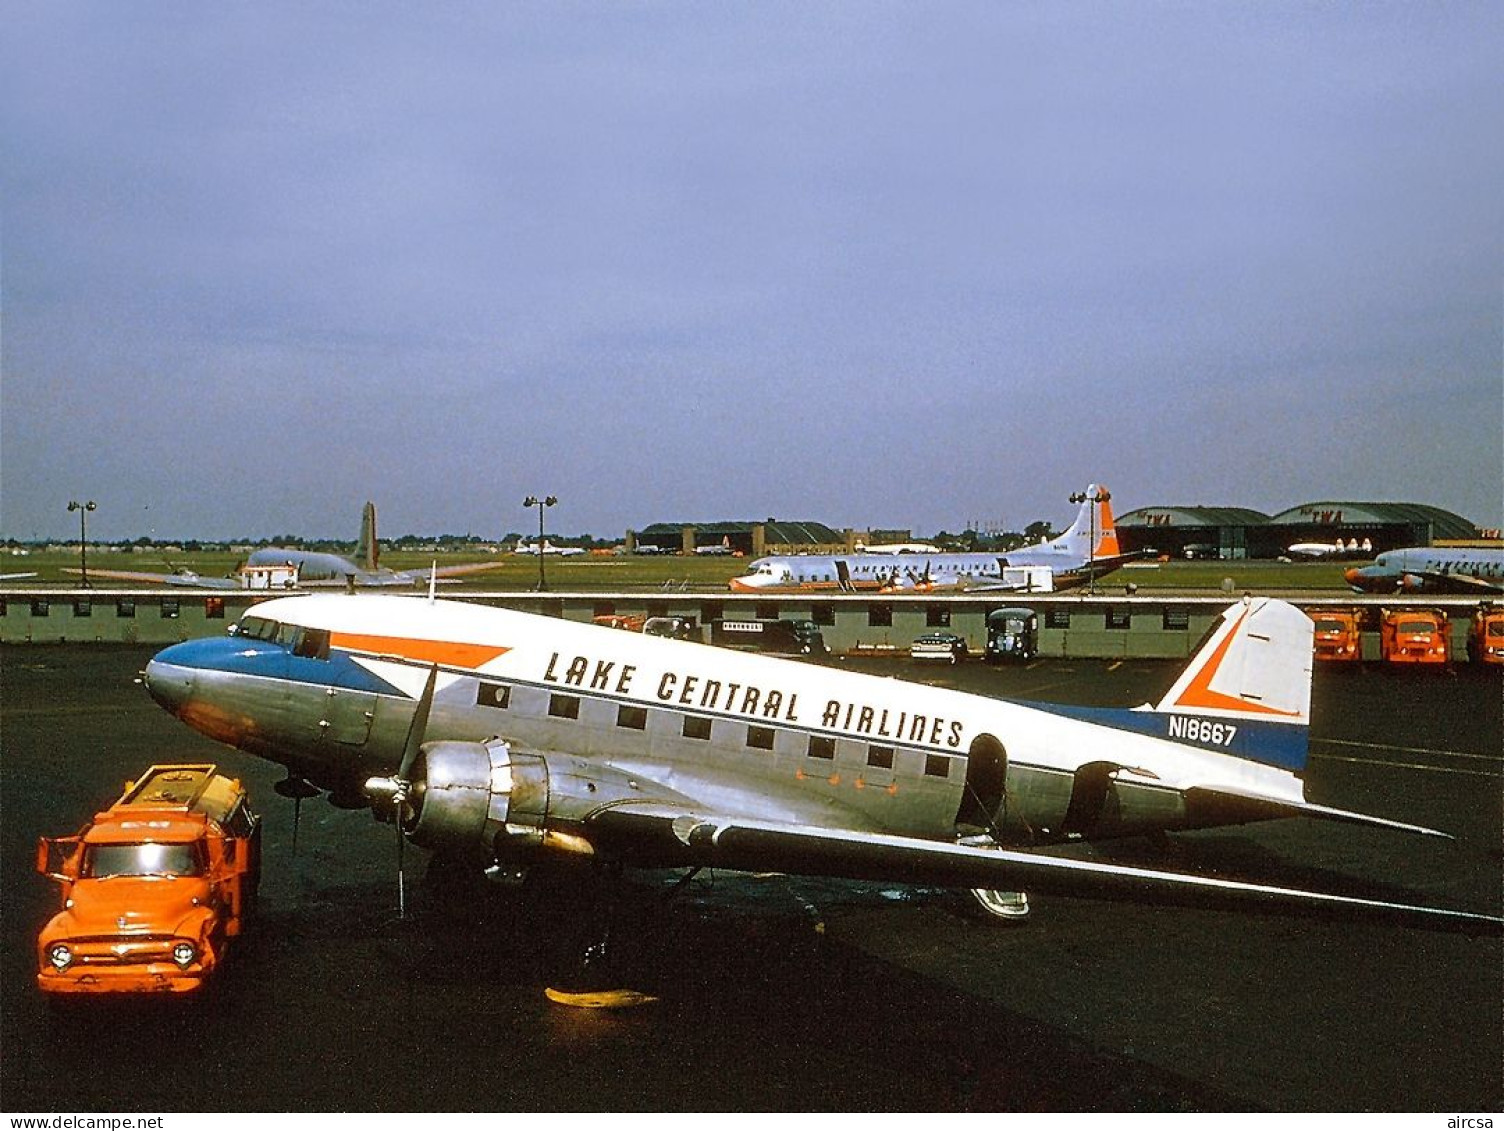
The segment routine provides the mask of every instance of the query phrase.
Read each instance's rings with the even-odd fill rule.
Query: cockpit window
[[[201,873],[201,863],[194,843],[179,844],[139,843],[132,844],[91,845],[86,848],[83,862],[82,875],[87,878],[103,879],[118,876],[195,876]]]
[[[281,628],[280,622],[257,616],[247,615],[242,617],[237,626],[235,636],[271,641],[277,639]]]

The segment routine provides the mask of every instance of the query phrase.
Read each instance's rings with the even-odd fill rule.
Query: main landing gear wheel
[[[979,907],[991,918],[997,921],[1014,925],[1026,922],[1030,913],[1030,909],[1027,894],[1021,891],[1007,891],[995,889],[970,889],[970,893]]]

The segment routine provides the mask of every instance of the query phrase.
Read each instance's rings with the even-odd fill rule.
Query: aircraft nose
[[[147,663],[142,681],[153,701],[174,715],[178,715],[191,696],[195,675],[195,668],[182,663],[173,655],[182,646],[174,646],[160,652]]]

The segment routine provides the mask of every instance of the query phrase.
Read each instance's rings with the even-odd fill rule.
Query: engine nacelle
[[[543,845],[546,835],[543,825],[549,807],[549,775],[545,761],[534,755],[513,753],[507,742],[498,739],[487,742],[439,741],[425,744],[414,765],[404,830],[415,844],[435,850],[479,857],[489,863],[521,849]]]

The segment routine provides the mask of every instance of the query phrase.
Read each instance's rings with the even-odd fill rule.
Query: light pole
[[[1097,545],[1095,524],[1098,506],[1110,500],[1110,493],[1102,488],[1097,488],[1093,494],[1073,493],[1068,501],[1079,504],[1087,501],[1093,504],[1089,515],[1090,533],[1090,546],[1086,566],[1088,573],[1089,594],[1095,595],[1095,575],[1094,564]]]
[[[87,573],[86,548],[86,514],[98,508],[96,503],[91,500],[84,503],[76,501],[70,501],[67,508],[69,512],[78,511],[80,520],[81,587],[89,588]]]
[[[538,557],[539,577],[538,590],[542,592],[547,590],[544,561],[545,555],[544,514],[546,508],[555,505],[558,501],[556,497],[551,495],[541,498],[530,495],[523,500],[524,507],[538,507],[539,531],[536,552]]]

